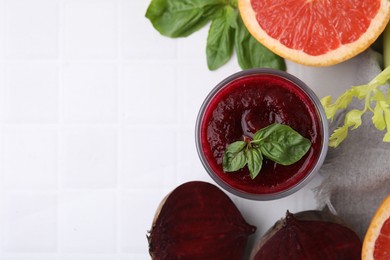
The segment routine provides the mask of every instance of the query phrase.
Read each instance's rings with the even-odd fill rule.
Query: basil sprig
[[[235,172],[247,165],[250,173],[250,177],[253,179],[258,175],[262,167],[263,156],[282,165],[290,165],[300,160],[308,151],[311,146],[310,140],[302,136],[289,126],[281,124],[274,123],[256,132],[251,140],[245,136],[243,141],[237,141],[228,145],[224,153],[222,162],[224,172]]]
[[[151,22],[155,29],[163,35],[174,38],[179,37],[185,37],[197,31],[211,21],[207,39],[206,49],[207,65],[210,70],[216,70],[229,61],[233,53],[233,49],[236,49],[238,63],[242,69],[261,67],[273,68],[282,70],[286,69],[284,59],[278,56],[266,48],[251,36],[242,21],[237,6],[237,0],[152,0],[146,12],[146,16]]]

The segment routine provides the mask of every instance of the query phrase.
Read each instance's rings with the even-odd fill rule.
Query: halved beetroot
[[[244,254],[247,241],[249,235],[255,232],[256,228],[246,222],[237,208],[228,196],[217,187],[209,183],[198,181],[193,181],[181,185],[175,189],[162,201],[154,219],[150,233],[148,237],[149,247],[149,252],[153,259],[242,259]]]
[[[358,236],[349,228],[345,225],[341,219],[328,212],[312,210],[314,211],[305,211],[295,214],[287,212],[285,218],[276,222],[274,226],[263,236],[252,251],[250,260],[275,259],[297,259],[301,260],[324,259],[335,260],[339,259],[352,260],[360,260],[362,244]]]

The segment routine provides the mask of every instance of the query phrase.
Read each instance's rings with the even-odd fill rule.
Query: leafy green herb
[[[245,26],[239,14],[237,24],[238,26],[235,37],[235,47],[237,54],[238,63],[242,69],[248,69],[258,67],[277,68],[285,71],[286,67],[284,59],[275,54],[271,51],[258,42],[249,32]]]
[[[284,60],[266,48],[251,36],[242,21],[237,8],[237,0],[186,0],[182,1],[174,0],[152,0],[147,10],[145,15],[151,22],[155,29],[163,35],[174,38],[179,37],[185,37],[197,31],[211,21],[210,27],[207,39],[206,50],[207,63],[210,70],[216,70],[229,61],[233,53],[233,49],[236,49],[238,61],[242,69],[261,67],[266,67],[284,70],[286,69]]]
[[[236,14],[234,8],[228,5],[222,9],[216,17],[212,20],[208,35],[207,42],[206,51],[208,67],[210,70],[214,70],[218,68],[227,62],[231,57],[233,52],[234,40],[234,32],[237,27]]]
[[[238,141],[229,145],[226,150],[223,157],[223,163],[225,171],[230,171],[228,172],[236,171],[240,169],[245,166],[246,162],[247,163],[244,151],[245,145],[246,147],[246,142],[242,141]]]
[[[364,107],[362,110],[354,109],[346,113],[343,125],[337,128],[330,137],[329,142],[329,146],[336,147],[347,138],[349,129],[353,130],[359,127],[362,123],[362,116],[365,112],[370,111],[373,113],[372,120],[374,126],[381,131],[386,129],[387,131],[383,139],[384,142],[390,142],[390,91],[386,94],[377,87],[384,85],[390,78],[390,65],[367,84],[358,86],[354,86],[339,96],[333,104],[331,96],[327,96],[321,99],[321,101],[328,119],[332,120],[337,112],[338,111],[347,108],[354,98],[361,100],[364,99]]]
[[[246,136],[243,141],[237,141],[228,145],[224,153],[222,162],[224,172],[233,172],[239,170],[247,165],[252,179],[254,179],[259,173],[262,167],[263,156],[283,165],[290,165],[300,160],[308,151],[311,145],[310,140],[302,136],[290,127],[282,124],[274,123],[256,132],[251,140]]]
[[[164,35],[171,37],[185,37],[200,29],[211,20],[212,16],[216,14],[216,12],[226,5],[226,0],[188,0],[184,1],[170,0],[152,0],[148,8],[145,16],[150,20],[157,31]]]

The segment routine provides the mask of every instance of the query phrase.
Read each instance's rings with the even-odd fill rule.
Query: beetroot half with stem
[[[278,221],[260,240],[252,251],[250,260],[274,259],[307,260],[317,259],[332,260],[342,259],[349,260],[360,260],[362,244],[356,233],[346,226],[340,218],[326,211],[311,210],[293,214],[287,211],[285,218]]]
[[[153,259],[242,259],[244,255],[247,242],[249,235],[256,231],[256,227],[250,225],[246,222],[233,202],[224,192],[214,185],[209,183],[198,181],[192,181],[181,185],[168,194],[161,203],[154,219],[151,230],[148,237],[149,247],[149,252]]]

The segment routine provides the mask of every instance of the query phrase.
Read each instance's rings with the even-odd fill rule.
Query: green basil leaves
[[[210,70],[216,70],[229,61],[232,56],[234,47],[236,50],[238,62],[241,68],[245,69],[259,67],[266,67],[284,70],[286,69],[284,59],[273,53],[262,45],[250,35],[242,21],[237,8],[237,0],[152,0],[146,12],[146,16],[151,22],[155,29],[163,35],[174,38],[179,37],[185,37],[197,31],[211,21],[207,39],[206,49],[207,65]]]
[[[160,32],[163,35],[171,37],[185,37],[200,29],[211,20],[212,16],[226,4],[226,0],[184,0],[180,1],[176,0],[152,0],[148,8],[145,16],[151,21],[156,30]]]
[[[234,8],[228,5],[224,7],[212,21],[210,27],[208,35],[206,49],[206,53],[208,64],[209,70],[214,70],[222,66],[229,60],[233,53],[235,28],[237,28],[236,13]]]
[[[252,141],[237,141],[228,145],[224,153],[222,162],[224,172],[233,172],[243,168],[246,164],[253,180],[259,173],[262,167],[263,156],[282,165],[291,165],[298,161],[307,153],[311,146],[310,140],[302,136],[290,127],[282,124],[275,123],[256,132]]]
[[[248,69],[257,67],[276,68],[282,70],[286,70],[285,60],[283,59],[265,47],[256,40],[249,32],[245,26],[240,16],[238,16],[237,27],[235,41],[235,47],[237,54],[238,63],[242,69]]]

